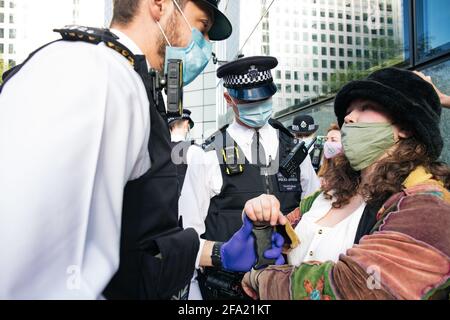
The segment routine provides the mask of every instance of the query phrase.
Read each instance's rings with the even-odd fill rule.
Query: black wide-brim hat
[[[218,5],[221,0],[200,0],[200,2],[213,10],[214,14],[214,22],[208,34],[210,39],[214,41],[220,41],[229,38],[232,33],[232,25],[228,18],[218,9]]]
[[[411,71],[394,68],[387,68],[375,72],[365,79],[351,82],[342,88],[337,95],[335,101],[335,112],[340,128],[344,124],[344,120],[347,114],[347,110],[353,100],[362,99],[367,99],[381,104],[386,110],[398,123],[406,125],[408,130],[412,131],[418,140],[422,142],[426,146],[428,154],[432,160],[438,159],[441,154],[443,147],[443,141],[440,129],[440,118],[442,110],[439,97],[431,84],[427,82]]]

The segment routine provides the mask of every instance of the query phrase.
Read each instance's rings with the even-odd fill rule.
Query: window
[[[271,10],[274,26],[279,19],[279,27],[271,29],[267,19],[261,22],[263,31],[256,43],[263,42],[254,49],[249,44],[244,50],[246,55],[255,55],[263,52],[262,48],[266,45],[280,61],[281,71],[274,71],[275,82],[281,84],[281,90],[275,105],[275,118],[282,117],[285,111],[295,111],[287,106],[286,101],[290,98],[298,106],[308,106],[323,94],[335,94],[346,82],[364,77],[373,69],[395,65],[410,61],[405,58],[409,51],[403,48],[408,48],[409,34],[409,27],[414,24],[409,13],[409,2],[415,1],[432,4],[433,0],[289,0],[280,1]],[[250,34],[252,30],[241,30],[245,35]],[[285,28],[286,20],[290,20],[289,29]],[[447,38],[450,38],[450,30],[446,30]],[[258,5],[266,1],[255,1]],[[383,13],[378,7],[382,3]],[[387,13],[388,6],[393,10]],[[447,25],[441,21],[441,27]],[[7,38],[8,28],[4,34]],[[8,19],[9,12],[4,18]],[[289,41],[286,34],[290,35]],[[8,45],[3,49],[8,50]]]
[[[282,88],[281,84],[276,84],[277,88],[277,91],[280,92],[281,92]]]
[[[446,0],[417,0],[417,15],[416,19],[417,29],[417,33],[418,55],[420,60],[430,57],[438,55],[444,52],[450,51],[450,27],[449,23],[450,1]]]
[[[286,71],[285,74],[285,79],[287,80],[291,80],[291,72],[290,71]]]

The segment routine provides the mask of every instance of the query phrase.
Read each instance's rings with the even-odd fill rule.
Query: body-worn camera
[[[182,60],[172,60],[172,59],[168,61],[168,66],[166,78],[167,83],[166,84],[165,89],[167,96],[167,114],[176,114],[182,117],[183,111],[183,64]]]
[[[183,60],[169,59],[167,69],[167,74],[163,75],[153,69],[149,72],[153,78],[153,91],[154,97],[157,97],[160,92],[164,89],[167,96],[167,100],[166,113],[171,116],[177,117],[181,117],[183,114],[183,92],[184,88],[183,81]]]

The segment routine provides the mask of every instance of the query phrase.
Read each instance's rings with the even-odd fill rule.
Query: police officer
[[[171,140],[173,144],[188,140],[188,136],[191,130],[193,129],[195,124],[191,117],[191,111],[184,108],[182,116],[176,115],[169,115],[168,120],[169,129],[171,134]]]
[[[315,135],[319,128],[319,125],[315,124],[314,118],[308,115],[299,115],[294,118],[292,126],[288,127],[294,136],[300,141],[305,141],[305,145],[308,146],[314,141]],[[310,151],[312,150],[314,146],[311,146]]]
[[[189,165],[179,205],[185,227],[193,227],[202,237],[201,246],[204,240],[227,241],[242,224],[241,214],[246,201],[265,193],[269,193],[277,197],[282,205],[281,211],[287,214],[297,207],[302,195],[309,194],[316,191],[321,187],[308,156],[295,175],[287,179],[279,173],[277,164],[290,152],[295,145],[294,138],[289,131],[278,122],[272,119],[272,97],[277,91],[270,71],[278,65],[277,58],[260,56],[239,59],[223,66],[217,72],[218,77],[223,79],[227,92],[225,96],[228,105],[233,108],[235,119],[232,124],[221,129],[206,141],[204,149],[192,148],[194,163]],[[200,283],[201,295],[198,289],[198,282],[194,279],[191,288],[190,299],[213,299],[232,298],[229,293],[224,294],[220,287],[213,288],[211,284],[228,282],[239,283],[239,274],[234,278],[216,269],[206,268],[203,272],[199,272],[198,277]]]
[[[188,163],[189,163],[188,152],[190,147],[195,144],[195,140],[190,140],[188,139],[191,129],[193,129],[195,124],[191,117],[191,111],[184,108],[182,116],[176,115],[169,115],[168,120],[169,129],[171,134],[172,160],[177,167],[177,172],[179,192],[181,193],[181,190],[183,185]]]
[[[322,160],[323,148],[323,141],[320,139],[316,139],[316,134],[319,128],[319,124],[315,124],[314,118],[308,115],[297,115],[293,121],[293,125],[288,128],[295,137],[296,137],[298,142],[304,141],[306,146],[309,147],[308,151],[311,159],[312,165],[316,172],[318,172],[320,168]]]
[[[161,95],[152,91],[153,79],[148,72],[151,67],[163,74],[168,58],[182,59],[184,63],[183,82],[187,85],[203,70],[211,56],[211,40],[222,40],[228,38],[232,30],[230,22],[218,9],[218,0],[115,0],[112,31],[73,27],[60,30],[63,39],[38,50],[25,64],[11,71],[4,77],[5,83],[0,90],[0,195],[0,299],[94,299],[99,298],[146,299],[168,299],[174,296],[180,298],[192,277],[199,247],[198,236],[194,229],[183,230],[178,227],[177,188],[174,166],[171,160],[170,136]]]

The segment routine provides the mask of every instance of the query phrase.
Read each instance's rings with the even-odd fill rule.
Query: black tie
[[[260,142],[260,135],[258,131],[256,131],[255,135],[254,135],[251,148],[252,154],[252,163],[261,166],[266,166],[266,153],[263,146]]]

